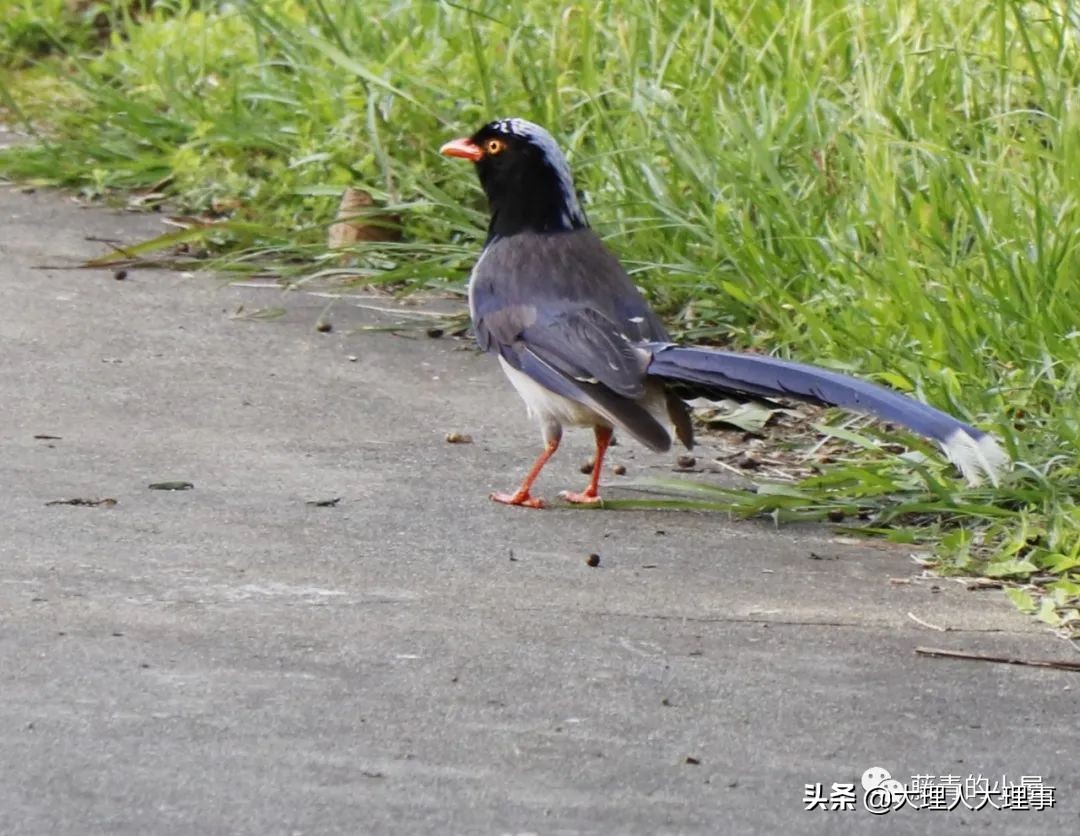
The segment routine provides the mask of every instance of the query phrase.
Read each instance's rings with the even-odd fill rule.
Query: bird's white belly
[[[542,386],[524,373],[516,369],[500,356],[499,361],[504,372],[526,405],[529,414],[543,424],[553,420],[562,426],[581,426],[610,425],[606,419],[588,406],[555,393]]]
[[[598,405],[594,407],[563,396],[549,390],[524,373],[516,369],[500,356],[499,360],[504,372],[526,404],[529,414],[539,422],[545,442],[559,435],[562,426],[569,426],[622,428],[632,434],[615,415],[611,415]],[[662,427],[670,427],[664,390],[659,385],[649,385],[640,403]]]

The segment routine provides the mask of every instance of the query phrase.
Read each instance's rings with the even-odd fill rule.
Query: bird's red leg
[[[545,504],[543,499],[531,497],[530,489],[544,466],[557,450],[559,445],[559,438],[555,437],[547,441],[545,449],[539,456],[526,476],[518,490],[514,494],[496,492],[489,495],[492,500],[505,504],[535,508],[543,508]]]
[[[562,492],[561,496],[571,503],[596,503],[601,500],[598,491],[603,459],[612,437],[614,431],[609,427],[596,426],[594,430],[596,445],[595,463],[589,483],[585,490],[581,493],[566,491]]]

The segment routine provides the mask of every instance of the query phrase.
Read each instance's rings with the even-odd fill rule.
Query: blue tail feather
[[[647,369],[648,376],[682,383],[701,396],[713,398],[739,396],[792,398],[867,413],[899,424],[939,443],[970,481],[978,482],[982,473],[996,483],[998,474],[1008,461],[1007,455],[989,435],[937,409],[882,386],[822,368],[761,355],[745,354],[662,343],[647,344],[653,355]]]

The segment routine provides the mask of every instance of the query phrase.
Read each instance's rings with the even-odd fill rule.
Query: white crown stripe
[[[495,120],[490,126],[495,131],[524,139],[541,151],[557,178],[570,216],[563,219],[568,226],[572,222],[586,224],[585,215],[578,201],[571,172],[567,160],[553,137],[541,126],[521,118]]]

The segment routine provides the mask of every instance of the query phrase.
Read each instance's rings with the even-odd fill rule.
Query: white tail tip
[[[999,484],[1001,474],[1007,470],[1011,460],[1003,448],[989,434],[977,439],[962,429],[957,429],[947,438],[942,447],[948,459],[956,465],[970,486],[977,486],[987,478],[994,487]]]

